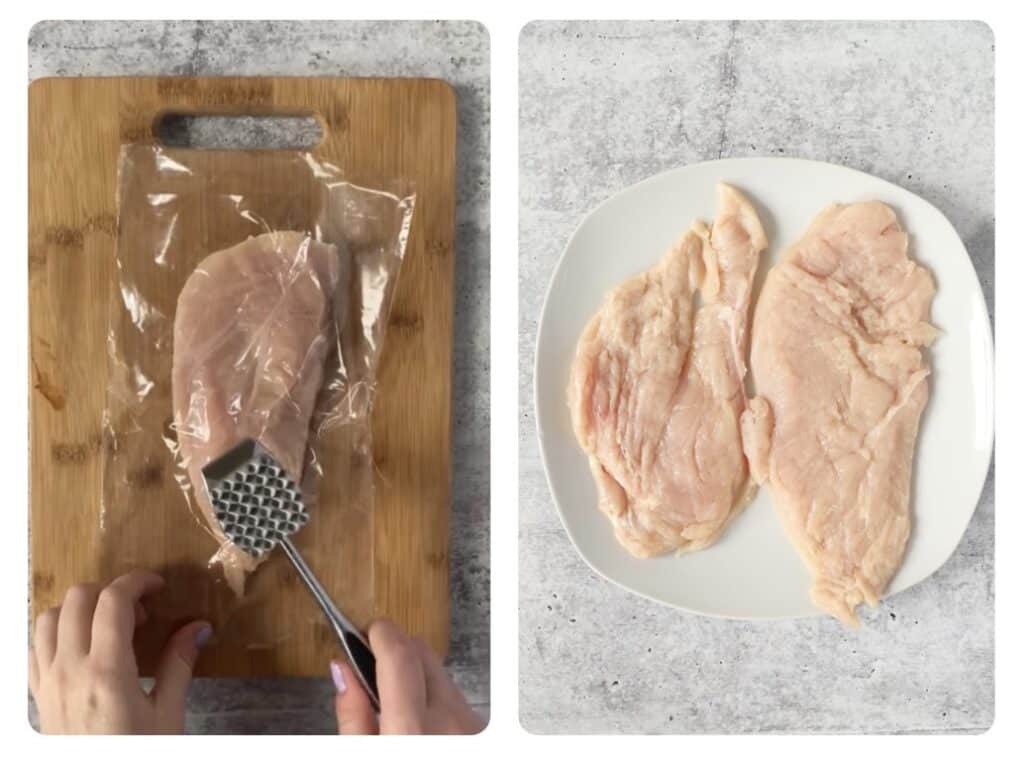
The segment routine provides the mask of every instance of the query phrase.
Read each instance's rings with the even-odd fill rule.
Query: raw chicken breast
[[[617,540],[636,557],[648,557],[674,550],[696,550],[711,544],[749,497],[747,464],[742,451],[740,417],[746,404],[743,382],[751,285],[766,238],[752,205],[733,187],[719,184],[719,212],[711,229],[697,222],[652,270],[630,279],[611,292],[580,338],[572,369],[568,397],[575,433],[589,460],[599,491],[600,507],[612,522]],[[694,314],[694,293],[700,288],[703,304]]]
[[[933,340],[936,331],[926,323],[935,286],[926,270],[907,257],[908,240],[890,207],[875,201],[825,209],[768,275],[757,305],[753,327],[752,372],[758,394],[743,417],[744,443],[754,479],[770,486],[773,502],[789,536],[815,578],[809,595],[817,606],[846,623],[858,624],[855,609],[862,601],[875,606],[901,563],[910,529],[909,501],[913,455],[919,418],[928,398],[927,369],[920,348]]]
[[[326,356],[335,338],[332,317],[342,278],[342,261],[336,248],[295,232],[270,232],[206,257],[187,280],[179,296],[175,320],[172,382],[175,420],[179,447],[198,505],[221,546],[214,560],[221,562],[231,586],[241,594],[246,574],[260,562],[229,542],[214,517],[201,472],[204,466],[247,437],[257,440],[272,453],[297,483],[302,483],[311,418],[322,383]]]

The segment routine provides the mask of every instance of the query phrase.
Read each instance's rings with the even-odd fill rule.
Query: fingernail
[[[330,666],[331,677],[336,688],[338,694],[343,694],[347,689],[347,685],[345,681],[343,672],[339,663],[335,661],[331,661]]]
[[[195,645],[198,649],[202,649],[205,646],[212,636],[212,629],[210,625],[204,625],[195,635],[194,640]]]

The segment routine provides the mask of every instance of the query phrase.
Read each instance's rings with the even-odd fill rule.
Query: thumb
[[[333,660],[330,664],[331,673],[337,692],[335,698],[335,708],[339,733],[343,735],[374,735],[379,733],[378,723],[375,712],[368,696],[349,666],[338,660]]]
[[[212,634],[212,627],[204,621],[197,621],[180,628],[168,641],[161,655],[156,669],[153,696],[158,709],[162,714],[181,715],[183,719],[187,689],[200,651]]]

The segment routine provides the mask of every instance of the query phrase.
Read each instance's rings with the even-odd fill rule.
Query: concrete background
[[[520,719],[526,730],[539,733],[978,732],[993,722],[993,484],[991,472],[972,522],[953,557],[930,579],[868,611],[858,632],[823,617],[775,623],[725,621],[687,615],[628,594],[593,574],[572,548],[558,518],[544,479],[537,446],[531,387],[537,321],[549,277],[571,232],[590,209],[621,188],[661,171],[701,160],[742,156],[795,156],[845,164],[897,183],[933,202],[954,223],[974,262],[991,311],[994,279],[993,36],[988,26],[972,22],[914,23],[701,22],[532,23],[520,37],[520,505]]]
[[[453,462],[454,488],[451,552],[452,639],[448,669],[473,705],[485,716],[489,713],[489,241],[489,37],[485,27],[473,22],[87,22],[51,21],[34,26],[29,37],[29,80],[46,76],[185,75],[423,76],[444,78],[456,88],[458,106],[457,207]],[[206,733],[334,733],[333,688],[324,665],[325,679],[263,680],[196,679],[188,696],[187,731]],[[296,136],[272,132],[255,122],[249,135],[270,145],[303,137],[298,124]],[[36,723],[35,708],[29,703],[30,722]]]

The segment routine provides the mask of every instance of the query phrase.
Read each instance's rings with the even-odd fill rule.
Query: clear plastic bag
[[[195,568],[196,547],[208,543],[212,575],[241,595],[246,576],[263,561],[230,544],[213,517],[200,469],[242,439],[251,437],[270,451],[300,486],[312,519],[294,538],[313,569],[342,565],[340,604],[357,618],[373,613],[373,471],[369,421],[382,336],[411,221],[415,197],[403,186],[373,190],[348,181],[340,170],[304,152],[175,150],[151,145],[123,146],[119,162],[117,271],[119,282],[108,335],[109,382],[104,424],[106,438],[101,543],[112,573],[134,565],[190,571],[193,594],[207,597],[206,608],[229,613],[243,606],[222,591],[213,591]],[[189,516],[183,505],[189,506],[196,527],[181,531]],[[287,624],[266,638],[282,639]],[[317,520],[330,511],[331,523]]]

